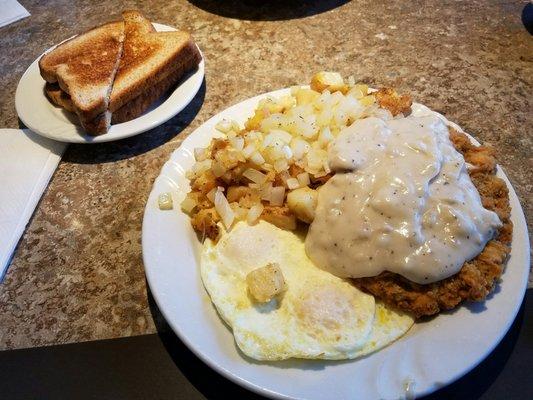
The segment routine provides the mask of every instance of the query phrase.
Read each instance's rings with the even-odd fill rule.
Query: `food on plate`
[[[314,289],[300,285],[301,279],[292,279],[291,271],[305,264],[305,274],[341,282],[352,286],[374,296],[381,311],[392,315],[400,310],[418,318],[454,308],[464,300],[484,300],[501,275],[510,249],[512,231],[508,194],[504,182],[495,176],[496,162],[491,148],[475,145],[440,115],[420,105],[412,105],[411,97],[387,88],[374,91],[350,78],[345,81],[338,73],[319,73],[312,79],[310,87],[296,87],[286,96],[261,100],[251,117],[241,126],[235,121],[221,121],[216,127],[218,133],[207,147],[193,150],[196,162],[187,173],[192,188],[180,206],[190,216],[193,227],[205,241],[205,255],[202,259],[202,278],[214,304],[233,330],[240,349],[255,358],[276,359],[243,348],[262,349],[264,337],[251,330],[251,345],[243,342],[240,324],[224,316],[239,310],[243,302],[223,300],[231,292],[241,297],[243,288],[231,286],[241,279],[246,287],[246,274],[261,273],[248,293],[252,307],[261,307],[265,299],[280,309],[287,309],[291,320],[298,318],[296,308],[284,303],[293,289],[311,293]],[[281,243],[286,241],[292,244],[289,254],[305,251],[294,264]],[[353,348],[330,358],[352,358],[355,352]],[[281,240],[268,242],[267,225]],[[222,257],[233,240],[239,250]],[[317,357],[309,354],[299,354],[291,347],[291,357]],[[214,286],[225,288],[224,296],[215,295]],[[268,344],[279,340],[266,334]],[[327,305],[317,303],[317,308],[323,311]],[[279,271],[267,270],[272,263]],[[212,273],[207,283],[206,268]],[[362,333],[353,331],[352,340]],[[246,316],[244,324],[256,317]],[[268,257],[255,256],[264,252]]]
[[[158,197],[158,205],[160,210],[169,210],[173,209],[173,202],[172,198],[171,193],[167,192],[163,193],[161,193]]]
[[[478,255],[464,264],[457,274],[438,282],[423,285],[415,283],[404,278],[400,275],[388,272],[384,272],[375,277],[368,277],[354,280],[358,286],[388,303],[393,304],[417,316],[432,315],[442,310],[452,309],[465,300],[478,301],[484,300],[491,291],[503,272],[510,250],[513,228],[510,218],[511,214],[508,190],[503,180],[495,176],[496,165],[493,148],[473,145],[466,135],[450,128],[450,138],[455,147],[464,157],[469,166],[469,173],[474,185],[479,192],[484,207],[497,213],[502,224],[492,239]]]
[[[255,301],[262,303],[268,302],[285,290],[286,286],[282,271],[278,264],[274,263],[270,263],[262,267],[260,267],[253,270],[246,275],[246,284],[247,282],[249,292]]]
[[[196,165],[188,172],[192,188],[183,205],[183,209],[191,215],[193,227],[203,235],[215,240],[219,232],[218,222],[222,219],[227,229],[236,220],[247,220],[251,223],[261,218],[285,229],[296,229],[296,211],[305,219],[305,215],[314,212],[304,208],[303,199],[307,200],[307,206],[314,204],[315,195],[312,191],[326,182],[332,174],[327,162],[327,149],[329,144],[341,131],[358,119],[373,116],[393,117],[389,111],[380,107],[375,93],[370,93],[367,84],[345,83],[344,89],[332,93],[326,90],[320,93],[312,89],[295,87],[291,94],[278,99],[268,98],[260,102],[253,116],[246,121],[244,129],[232,121],[221,121],[216,127],[224,136],[214,139],[208,148],[199,148],[195,150]],[[320,76],[321,86],[338,84],[340,75],[331,73]],[[296,194],[288,197],[288,193],[300,188],[309,188],[303,198],[297,199]],[[389,98],[389,104],[399,100],[400,96],[391,91],[383,94],[383,98]],[[215,193],[220,193],[218,204],[214,203]]]
[[[41,57],[39,64],[41,76],[49,83],[56,83],[69,96],[71,104],[70,108],[76,112],[84,129],[90,132],[103,133],[109,125],[110,115],[108,111],[109,96],[122,53],[124,36],[122,22],[110,22],[67,41]],[[54,94],[54,98],[62,101],[64,97]]]
[[[318,197],[318,191],[307,187],[296,187],[295,189],[290,191],[287,195],[287,207],[294,213],[295,217],[304,222],[310,224],[314,220]]]
[[[455,274],[465,262],[480,253],[501,223],[496,213],[483,207],[478,193],[469,177],[463,156],[455,150],[449,138],[448,128],[437,115],[423,116],[411,115],[387,121],[374,117],[357,120],[337,136],[328,149],[328,163],[334,175],[320,188],[314,218],[306,238],[306,252],[317,266],[341,277],[360,278],[378,275],[385,271],[393,272],[419,284],[436,282]]]
[[[347,359],[356,358],[380,349],[401,336],[411,327],[414,321],[412,317],[375,302],[373,297],[361,291],[347,281],[315,267],[306,255],[303,241],[296,234],[263,221],[251,226],[242,220],[228,232],[224,232],[218,242],[206,241],[201,259],[201,276],[207,290],[220,315],[232,329],[237,344],[244,354],[257,360],[281,360],[291,358]],[[256,290],[263,295],[263,288],[275,289],[259,300],[252,295]]]
[[[106,133],[111,123],[126,122],[139,116],[156,100],[178,82],[183,75],[197,66],[202,58],[189,33],[179,31],[165,32],[156,32],[150,21],[137,11],[124,11],[122,21],[109,23],[77,36],[58,46],[40,59],[39,64],[42,77],[47,81],[45,91],[49,99],[55,104],[77,114],[83,127],[89,134],[96,135]]]

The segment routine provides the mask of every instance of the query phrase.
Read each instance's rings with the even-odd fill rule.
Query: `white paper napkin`
[[[22,234],[41,196],[48,184],[60,160],[66,144],[50,140],[39,136],[27,129],[0,129],[0,281],[1,281],[10,263],[13,253]]]
[[[16,0],[0,0],[0,27],[2,27],[23,18],[30,16],[29,12]]]

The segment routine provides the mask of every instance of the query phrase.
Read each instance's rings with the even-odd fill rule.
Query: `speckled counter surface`
[[[147,195],[163,163],[189,133],[214,114],[235,103],[260,93],[307,81],[318,70],[336,70],[376,86],[391,85],[412,93],[415,99],[439,111],[484,142],[491,142],[498,150],[500,162],[519,194],[531,231],[533,220],[532,184],[533,72],[533,39],[524,28],[519,17],[526,2],[456,1],[377,2],[373,1],[286,1],[267,8],[262,1],[224,2],[197,0],[125,2],[85,0],[77,2],[20,0],[32,16],[0,29],[0,127],[19,127],[13,100],[18,81],[29,64],[50,46],[78,32],[119,16],[121,9],[139,7],[152,20],[191,31],[206,57],[206,82],[192,103],[179,115],[157,129],[123,141],[96,145],[70,145],[66,152],[21,241],[0,290],[0,350],[153,333],[156,329],[148,304],[140,244],[142,215]]]

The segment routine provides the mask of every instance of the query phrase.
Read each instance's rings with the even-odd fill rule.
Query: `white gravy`
[[[306,253],[316,265],[340,277],[371,277],[386,271],[395,272],[412,281],[423,284],[438,281],[457,273],[465,262],[479,254],[501,223],[497,215],[482,206],[479,194],[469,177],[463,156],[453,148],[446,125],[437,116],[409,117],[386,121],[373,117],[359,120],[341,132],[329,148],[329,166],[336,174],[319,189],[316,215],[306,238]]]

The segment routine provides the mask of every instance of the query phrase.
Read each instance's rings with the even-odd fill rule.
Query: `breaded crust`
[[[375,277],[363,278],[352,280],[356,286],[392,306],[413,314],[417,318],[432,315],[445,310],[453,309],[465,300],[476,301],[483,301],[494,287],[504,270],[505,263],[510,252],[513,225],[510,219],[510,210],[508,189],[504,181],[495,176],[496,168],[496,162],[493,149],[485,146],[476,146],[472,144],[466,135],[450,128],[450,138],[456,149],[463,154],[466,161],[472,165],[469,174],[480,195],[484,207],[497,213],[503,224],[493,240],[489,241],[481,253],[471,261],[465,263],[458,273],[441,281],[425,285],[416,284],[397,274],[389,272],[385,272]]]
[[[406,94],[399,95],[394,89],[390,88],[381,88],[374,94],[379,105],[381,107],[389,110],[393,116],[399,115],[401,113],[407,115],[411,112],[412,99],[410,95]]]

